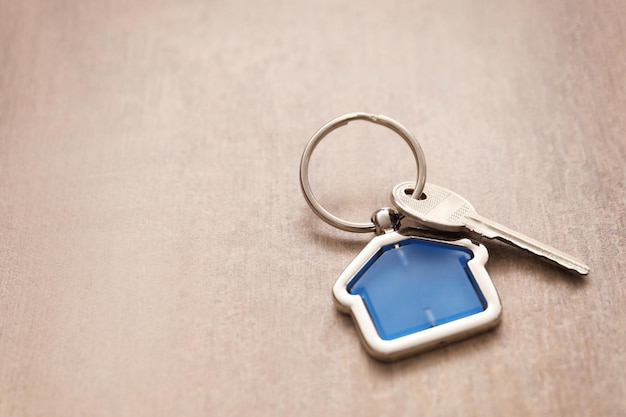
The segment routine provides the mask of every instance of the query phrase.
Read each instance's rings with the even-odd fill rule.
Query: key
[[[412,219],[425,228],[442,231],[457,232],[473,232],[490,239],[497,239],[521,248],[555,263],[564,268],[575,271],[582,275],[587,275],[590,270],[588,266],[569,255],[520,233],[480,216],[469,202],[461,196],[442,187],[426,183],[423,191],[422,198],[416,199],[411,197],[413,190],[414,182],[404,182],[394,187],[392,194],[392,202],[402,214]]]

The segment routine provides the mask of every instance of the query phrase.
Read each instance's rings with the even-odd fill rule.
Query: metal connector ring
[[[300,166],[300,183],[302,191],[307,202],[316,215],[329,224],[340,229],[352,232],[374,232],[376,228],[373,222],[365,223],[346,221],[328,212],[317,200],[311,189],[308,172],[310,159],[315,148],[323,138],[336,129],[345,125],[354,120],[362,120],[381,125],[392,130],[402,137],[412,150],[417,166],[417,177],[412,197],[417,199],[421,196],[426,180],[426,163],[423,151],[415,137],[402,125],[396,121],[386,116],[363,113],[350,113],[332,120],[323,126],[311,137],[304,150]]]

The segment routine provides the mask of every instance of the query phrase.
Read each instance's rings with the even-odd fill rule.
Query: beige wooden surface
[[[0,416],[454,416],[626,416],[625,190],[626,142],[626,3],[622,1],[313,1],[0,1]],[[370,237],[337,231],[316,218],[304,203],[298,184],[299,157],[309,136],[327,120],[355,110],[386,114],[406,125],[420,140],[428,158],[428,180],[467,195],[480,212],[587,261],[593,270],[584,280],[503,245],[491,244],[488,268],[504,305],[504,320],[496,331],[393,364],[379,363],[365,355],[351,320],[335,311],[330,291],[336,277]],[[413,178],[415,170],[404,143],[381,128],[354,123],[325,140],[313,158],[312,183],[321,200],[340,215],[362,221],[383,204],[393,184]]]

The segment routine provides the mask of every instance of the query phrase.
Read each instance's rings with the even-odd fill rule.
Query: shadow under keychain
[[[426,183],[426,166],[424,154],[418,142],[404,126],[386,116],[361,113],[351,113],[332,120],[317,131],[306,145],[300,164],[300,184],[307,203],[320,218],[334,227],[351,232],[374,232],[375,236],[340,275],[333,287],[333,296],[339,310],[352,316],[368,352],[380,360],[394,360],[477,334],[498,325],[502,309],[497,292],[485,268],[488,257],[487,247],[466,238],[458,238],[460,232],[475,238],[498,239],[530,252],[569,270],[586,276],[590,268],[569,255],[480,216],[469,202],[457,194],[438,186]],[[313,194],[308,177],[309,163],[312,153],[321,140],[334,130],[354,120],[362,120],[385,126],[400,135],[410,147],[416,161],[418,170],[416,182],[404,182],[394,187],[391,194],[393,203],[397,209],[383,208],[372,214],[372,223],[355,223],[338,218],[321,206]],[[401,224],[406,218],[421,228],[407,227]]]

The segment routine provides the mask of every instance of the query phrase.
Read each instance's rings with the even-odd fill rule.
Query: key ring
[[[332,120],[320,128],[311,138],[307,144],[303,153],[300,166],[300,185],[306,201],[315,214],[329,224],[342,230],[361,233],[375,231],[375,226],[373,222],[367,223],[361,223],[344,220],[332,214],[323,207],[317,200],[311,189],[308,172],[310,159],[312,154],[316,147],[323,138],[336,129],[345,125],[354,120],[362,120],[381,125],[392,130],[402,137],[409,146],[415,158],[417,169],[416,183],[411,197],[416,199],[421,196],[426,180],[426,163],[423,151],[415,137],[402,125],[396,121],[384,115],[375,115],[364,113],[350,113]]]

